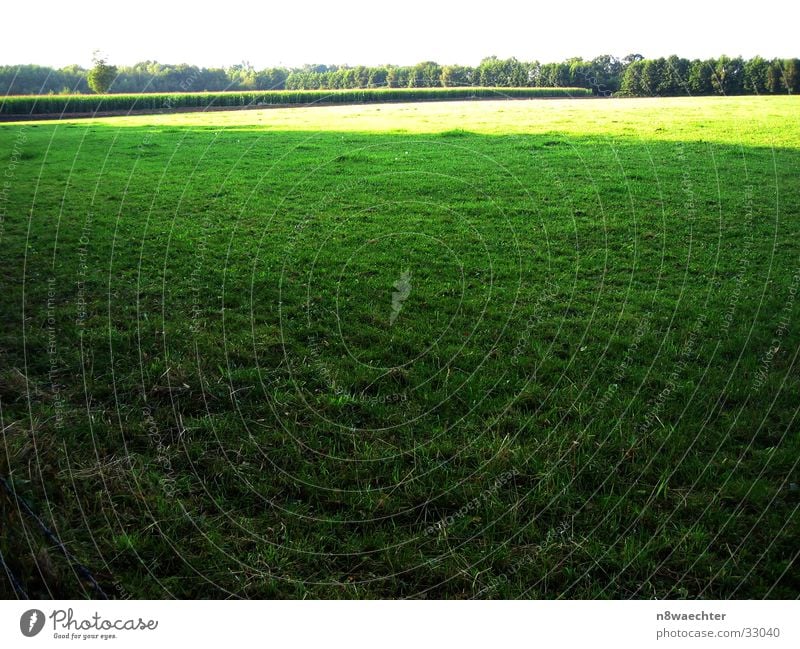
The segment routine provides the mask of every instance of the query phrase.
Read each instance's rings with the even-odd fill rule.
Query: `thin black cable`
[[[0,550],[0,563],[5,571],[12,586],[19,599],[29,599],[29,598],[22,585],[11,568],[8,565],[3,555],[2,550]]]
[[[51,543],[55,545],[64,556],[74,567],[78,572],[92,587],[101,599],[108,599],[108,597],[89,570],[83,564],[78,561],[60,540],[48,527],[36,513],[23,497],[17,493],[15,489],[10,486],[5,477],[0,476],[0,483],[8,494],[12,497],[19,507],[25,511],[36,523],[39,528],[44,535]]]

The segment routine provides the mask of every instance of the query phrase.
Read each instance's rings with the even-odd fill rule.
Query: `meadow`
[[[0,124],[0,430],[0,472],[11,489],[0,492],[0,551],[9,569],[31,597],[98,597],[80,562],[109,597],[544,598],[794,598],[798,596],[800,343],[800,98],[787,96],[413,103],[174,114]],[[70,552],[66,558],[18,500],[23,499]],[[11,582],[0,580],[0,594],[13,598]]]

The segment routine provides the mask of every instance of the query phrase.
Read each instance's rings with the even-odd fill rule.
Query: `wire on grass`
[[[74,567],[81,576],[89,583],[100,598],[104,599],[108,599],[108,597],[89,570],[83,564],[78,561],[55,534],[34,511],[27,501],[11,487],[5,477],[0,476],[0,484],[4,489],[13,499],[22,510],[36,523],[40,530],[47,539],[58,548],[61,553]]]
[[[6,573],[14,591],[19,599],[29,599],[22,585],[11,568],[8,565],[3,555],[2,551],[0,551],[0,564]]]

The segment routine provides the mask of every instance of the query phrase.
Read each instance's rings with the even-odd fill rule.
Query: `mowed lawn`
[[[795,598],[800,590],[800,422],[800,97],[489,101],[239,111],[0,124],[0,417],[3,427],[0,472],[112,597]],[[0,492],[0,551],[32,597],[96,597],[98,592],[5,492]],[[14,595],[0,574],[0,595]]]

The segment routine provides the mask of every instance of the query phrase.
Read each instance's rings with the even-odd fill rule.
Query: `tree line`
[[[410,66],[362,66],[306,65],[299,68],[274,67],[258,70],[246,63],[223,68],[207,68],[183,64],[171,65],[148,61],[129,66],[110,66],[102,59],[89,70],[73,65],[57,69],[38,65],[0,66],[0,91],[3,95],[88,93],[94,90],[122,93],[284,90],[463,87],[578,87],[591,89],[595,95],[653,96],[727,94],[772,94],[800,92],[800,60],[729,57],[690,60],[676,56],[647,59],[637,53],[621,58],[605,55],[589,60],[574,58],[554,63],[526,62],[511,58],[486,57],[478,66],[444,65],[429,61]]]

